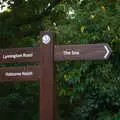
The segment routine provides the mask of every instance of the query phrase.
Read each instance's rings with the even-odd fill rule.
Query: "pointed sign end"
[[[104,45],[104,47],[106,52],[104,56],[104,59],[108,59],[112,52],[112,50],[108,44]]]

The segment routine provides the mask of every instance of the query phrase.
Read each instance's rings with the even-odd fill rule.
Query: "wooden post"
[[[104,60],[109,58],[111,54],[112,51],[108,44],[96,44],[76,45],[58,45],[54,46],[54,44],[52,32],[43,32],[41,35],[42,40],[40,46],[41,47],[33,48],[20,48],[4,49],[0,50],[0,64],[13,63],[41,62],[40,63],[40,67],[38,66],[18,67],[20,68],[12,67],[8,68],[6,67],[0,68],[0,82],[4,82],[11,81],[11,82],[16,81],[30,81],[40,79],[40,120],[58,120],[56,95],[56,82],[54,78],[54,68],[55,66],[54,61],[76,60]],[[39,68],[40,70],[40,75],[39,72]]]
[[[42,42],[40,46],[40,120],[57,120],[56,115],[57,117],[56,112],[56,90],[55,85],[56,87],[56,82],[54,78],[54,47],[53,36],[51,32],[43,32],[41,36],[42,38]]]

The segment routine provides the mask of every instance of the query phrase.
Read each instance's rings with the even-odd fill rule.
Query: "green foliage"
[[[110,59],[105,61],[81,61],[63,62],[57,63],[57,67],[56,76],[58,92],[60,113],[60,120],[120,120],[120,73],[119,75],[120,68],[120,46],[120,5],[119,0],[73,0],[63,0],[58,4],[53,4],[53,1],[45,0],[29,0],[26,3],[25,0],[9,0],[9,11],[6,11],[0,14],[0,48],[13,47],[21,47],[36,46],[39,42],[39,32],[43,30],[52,30],[56,35],[56,44],[77,44],[100,43],[107,43],[111,46],[112,50],[112,55]],[[16,83],[14,84],[0,84],[0,91],[1,94],[0,99],[0,118],[6,120],[10,118],[13,120],[25,120],[29,119],[34,120],[39,120],[39,104],[38,106],[39,100],[39,83],[31,84]],[[52,7],[46,12],[42,12],[47,9],[47,8],[50,1]],[[16,2],[13,4],[10,2],[12,1]]]

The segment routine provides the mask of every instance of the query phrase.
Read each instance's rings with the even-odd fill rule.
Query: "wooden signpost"
[[[19,48],[5,49],[0,50],[0,62],[1,64],[8,63],[22,63],[35,62],[39,62],[40,57],[39,52],[40,54],[40,48],[38,47],[32,48],[28,47],[30,48]]]
[[[56,45],[55,47],[55,51],[54,58],[55,56],[55,61],[73,60],[103,60],[108,59],[111,53],[111,49],[108,44],[104,44],[105,43],[101,44],[90,44],[74,45]]]
[[[57,112],[56,91],[55,70],[55,63],[56,61],[75,60],[104,60],[108,59],[112,51],[108,44],[96,44],[76,45],[54,45],[54,40],[52,32],[43,32],[41,35],[41,42],[42,42],[39,47],[31,48],[22,48],[4,49],[0,50],[0,64],[11,63],[34,63],[38,62],[41,64],[37,66],[11,67],[4,67],[0,68],[0,82],[4,82],[23,81],[40,81],[40,120],[58,120],[57,116]]]
[[[6,67],[0,68],[0,82],[1,82],[10,81],[8,82],[12,81],[10,82],[17,81],[35,81],[40,79],[40,67],[38,66],[28,66],[26,67],[16,67],[18,68],[14,67]]]

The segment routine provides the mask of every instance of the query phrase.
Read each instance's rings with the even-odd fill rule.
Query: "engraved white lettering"
[[[3,55],[3,59],[10,59],[23,58],[28,58],[33,57],[33,53],[28,53],[30,54],[26,53],[22,53],[24,54],[12,54],[14,55],[10,54],[8,55]]]
[[[71,52],[66,50],[67,51],[63,51],[63,54],[66,55],[71,55]]]
[[[72,49],[72,55],[79,55],[79,51],[73,51]]]
[[[5,75],[6,76],[10,77],[21,76],[32,76],[33,74],[33,72],[6,72]]]
[[[64,50],[63,53],[65,55],[80,55],[79,51],[71,50],[67,51],[69,50]]]
[[[33,75],[33,72],[22,72],[22,75],[25,76],[29,76]]]
[[[7,72],[6,71],[5,76],[21,76],[21,73],[19,72],[14,73],[12,72]]]
[[[24,53],[23,52],[23,57],[33,57],[33,53],[28,54]]]

